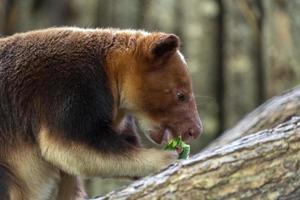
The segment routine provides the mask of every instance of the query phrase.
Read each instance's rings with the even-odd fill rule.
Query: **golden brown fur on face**
[[[134,49],[125,54],[120,62],[123,66],[127,66],[119,70],[120,78],[118,87],[121,88],[120,97],[120,107],[126,110],[138,119],[141,128],[145,130],[156,143],[161,143],[163,139],[167,139],[170,137],[181,136],[186,140],[197,137],[202,131],[202,125],[199,118],[194,96],[193,94],[191,80],[185,60],[179,51],[179,40],[176,35],[160,33],[155,33],[150,35],[145,35],[131,40],[131,44],[134,44]],[[164,138],[165,134],[172,134]],[[135,60],[128,59],[133,56]],[[181,94],[183,99],[178,99]]]

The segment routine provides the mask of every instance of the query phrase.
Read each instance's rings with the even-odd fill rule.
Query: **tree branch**
[[[200,153],[187,160],[180,161],[156,175],[150,176],[135,182],[124,189],[110,193],[105,196],[99,198],[96,200],[117,199],[300,199],[300,117],[295,117],[273,129],[266,130],[241,138],[222,147]]]
[[[207,147],[203,150],[208,150],[218,146],[221,146],[233,141],[243,136],[251,134],[261,130],[274,127],[279,124],[289,119],[293,116],[300,115],[300,86],[299,86],[289,90],[278,96],[274,97],[257,108],[245,117],[232,128],[224,132],[219,138],[214,141]]]

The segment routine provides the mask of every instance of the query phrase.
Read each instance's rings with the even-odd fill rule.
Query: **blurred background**
[[[0,36],[3,37],[14,33],[54,26],[76,26],[89,28],[100,27],[111,27],[137,29],[143,29],[149,31],[160,31],[176,33],[182,40],[182,50],[188,62],[190,71],[193,77],[194,89],[201,117],[205,128],[205,132],[201,139],[193,144],[192,149],[194,153],[198,151],[219,135],[226,129],[232,127],[237,121],[264,101],[286,89],[296,86],[300,81],[300,0],[294,0],[158,0],[7,0],[0,0]],[[102,194],[122,185],[129,184],[129,180],[117,180],[105,179],[98,179],[86,180],[86,185],[91,196]]]

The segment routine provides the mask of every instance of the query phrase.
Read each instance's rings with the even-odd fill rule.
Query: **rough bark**
[[[299,86],[289,90],[282,94],[271,99],[260,106],[253,111],[241,120],[237,125],[223,133],[220,137],[210,144],[205,150],[209,149],[226,144],[241,137],[249,134],[254,133],[260,130],[273,127],[279,124],[296,115],[300,115],[300,86]]]
[[[187,160],[181,161],[171,166],[160,173],[133,183],[126,188],[119,191],[113,192],[96,200],[113,199],[300,199],[300,117],[293,117],[293,118],[275,128],[262,131],[242,138],[220,148],[198,154]]]

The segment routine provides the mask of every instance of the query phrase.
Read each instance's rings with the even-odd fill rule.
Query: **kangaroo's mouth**
[[[148,130],[148,133],[145,134],[150,137],[150,141],[151,140],[158,144],[165,144],[170,140],[174,137],[173,136],[172,131],[168,128],[162,128],[159,130]]]
[[[174,137],[174,133],[170,128],[162,126],[162,125],[147,123],[140,122],[137,120],[135,120],[139,123],[136,123],[141,131],[142,131],[147,138],[147,139],[156,144],[162,145],[160,144],[165,144]]]
[[[195,139],[202,133],[202,126],[201,122],[198,118],[200,117],[196,118],[188,117],[190,118],[184,118],[181,120],[166,121],[166,120],[158,122],[156,121],[146,120],[142,118],[142,120],[139,120],[139,118],[135,118],[136,121],[140,129],[148,139],[154,143],[161,145],[161,144],[165,144],[172,139],[177,137],[181,137],[183,141],[184,141],[189,144]]]

